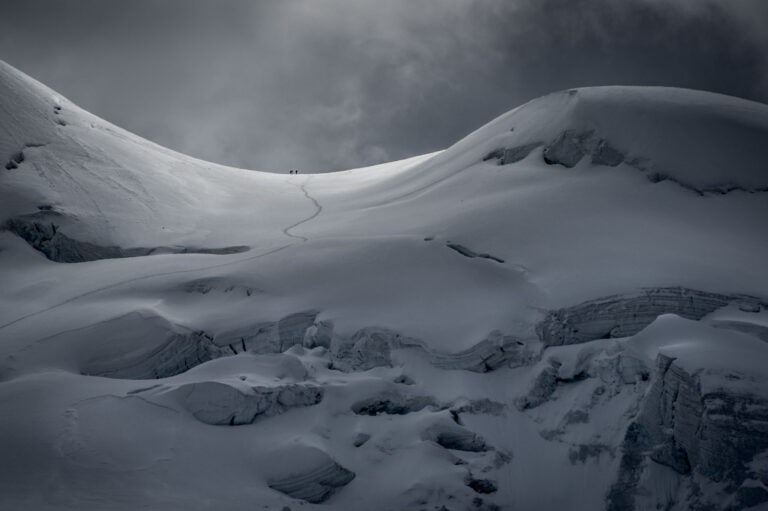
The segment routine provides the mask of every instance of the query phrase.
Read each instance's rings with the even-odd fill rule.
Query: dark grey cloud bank
[[[92,112],[156,142],[202,158],[233,165],[276,171],[298,168],[306,172],[347,168],[405,157],[443,148],[500,114],[533,97],[564,88],[606,84],[669,85],[712,90],[768,103],[768,3],[763,0],[310,0],[187,0],[77,1],[3,0],[0,4],[0,57],[58,90]]]

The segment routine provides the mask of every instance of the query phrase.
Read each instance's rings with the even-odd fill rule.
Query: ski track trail
[[[283,229],[282,232],[287,236],[299,240],[303,243],[309,241],[308,237],[292,234],[290,231],[316,218],[322,211],[323,207],[315,198],[310,195],[306,187],[310,181],[312,176],[310,176],[301,184],[297,186],[302,192],[306,198],[314,204],[316,211],[309,216]]]
[[[60,302],[31,313],[26,314],[0,325],[0,331],[27,319],[38,316],[83,298],[97,294],[101,292],[117,288],[124,285],[160,277],[205,271],[244,263],[274,254],[297,244],[309,241],[307,237],[291,234],[291,230],[316,218],[322,211],[323,207],[315,198],[310,195],[306,188],[311,178],[310,175],[305,182],[298,186],[306,198],[312,202],[316,209],[312,214],[301,220],[282,229],[282,231],[287,237],[299,240],[299,243],[294,242],[285,244],[255,255],[233,261],[189,269],[175,270],[150,274],[123,280],[72,296]]]

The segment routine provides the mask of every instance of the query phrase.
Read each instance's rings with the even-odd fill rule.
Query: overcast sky
[[[710,90],[768,102],[768,0],[138,0],[0,0],[0,58],[50,86],[97,115],[163,145],[208,160],[236,166],[282,172],[295,167],[305,172],[335,170],[407,157],[444,148],[496,116],[529,99],[563,88],[610,84],[670,85]]]

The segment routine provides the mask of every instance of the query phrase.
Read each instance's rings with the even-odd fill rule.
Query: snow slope
[[[216,508],[447,509],[642,509],[656,504],[681,509],[709,505],[739,509],[768,502],[768,389],[757,361],[768,356],[768,235],[768,106],[709,93],[669,88],[605,87],[572,90],[546,96],[512,110],[440,153],[330,174],[279,175],[219,166],[170,151],[108,124],[6,64],[0,64],[0,397],[0,507],[40,509],[203,509]],[[704,440],[690,444],[694,422]],[[725,437],[752,439],[720,447]]]

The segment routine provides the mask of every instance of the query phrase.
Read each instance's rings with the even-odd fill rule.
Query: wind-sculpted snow
[[[386,329],[366,327],[347,337],[334,334],[332,322],[317,320],[318,311],[305,311],[288,315],[278,321],[257,323],[248,327],[214,334],[203,331],[178,332],[182,327],[171,328],[159,338],[147,343],[150,347],[89,361],[81,371],[86,374],[117,378],[142,379],[164,378],[183,373],[191,368],[217,358],[235,355],[246,352],[260,354],[282,353],[294,346],[329,348],[333,369],[348,372],[364,371],[378,367],[392,367],[392,352],[396,350],[417,350],[434,366],[443,369],[465,370],[482,373],[505,367],[515,367],[527,364],[537,356],[535,351],[517,338],[497,331],[468,349],[457,353],[445,353],[429,349],[423,342]]]
[[[701,291],[679,287],[648,288],[638,293],[605,297],[548,313],[545,319],[537,325],[537,335],[548,346],[579,343],[596,339],[624,337],[637,333],[659,316],[668,313],[676,314],[685,318],[698,320],[716,310],[732,303],[766,304],[761,298],[735,294],[731,295]]]
[[[83,374],[102,376],[111,378],[136,379],[155,379],[164,378],[182,373],[200,364],[231,353],[227,348],[217,345],[209,335],[203,332],[171,333],[154,348],[143,350],[105,359],[91,361],[83,370]]]
[[[766,342],[768,342],[768,325],[763,325],[740,321],[716,320],[711,320],[707,323],[714,327],[737,331],[749,334]]]
[[[767,216],[768,106],[710,93],[654,87],[604,87],[568,90],[531,101],[489,123],[444,151],[362,169],[325,174],[284,175],[224,167],[164,149],[95,117],[7,65],[0,64],[0,481],[0,508],[47,510],[220,509],[463,510],[733,509],[765,508],[768,467],[765,366],[768,322],[765,222]]]
[[[176,391],[181,395],[186,409],[197,419],[205,423],[215,425],[237,425],[250,424],[259,419],[281,414],[293,407],[315,405],[321,401],[323,394],[322,388],[304,384],[290,384],[274,386],[256,386],[240,388],[222,382],[201,382],[181,386]]]
[[[306,333],[312,327],[316,328],[314,320],[318,313],[311,311],[292,314],[274,322],[257,323],[247,329],[227,332],[215,335],[201,331],[185,333],[168,333],[165,339],[157,339],[155,347],[136,351],[107,359],[93,361],[84,369],[84,373],[115,378],[146,379],[170,377],[184,372],[196,366],[217,358],[248,352],[255,353],[281,353],[295,345],[302,345]]]
[[[325,501],[341,488],[350,483],[355,477],[355,473],[345,468],[332,459],[328,454],[316,448],[307,446],[292,446],[272,453],[273,465],[268,483],[271,488],[297,499],[313,503],[321,503]]]

